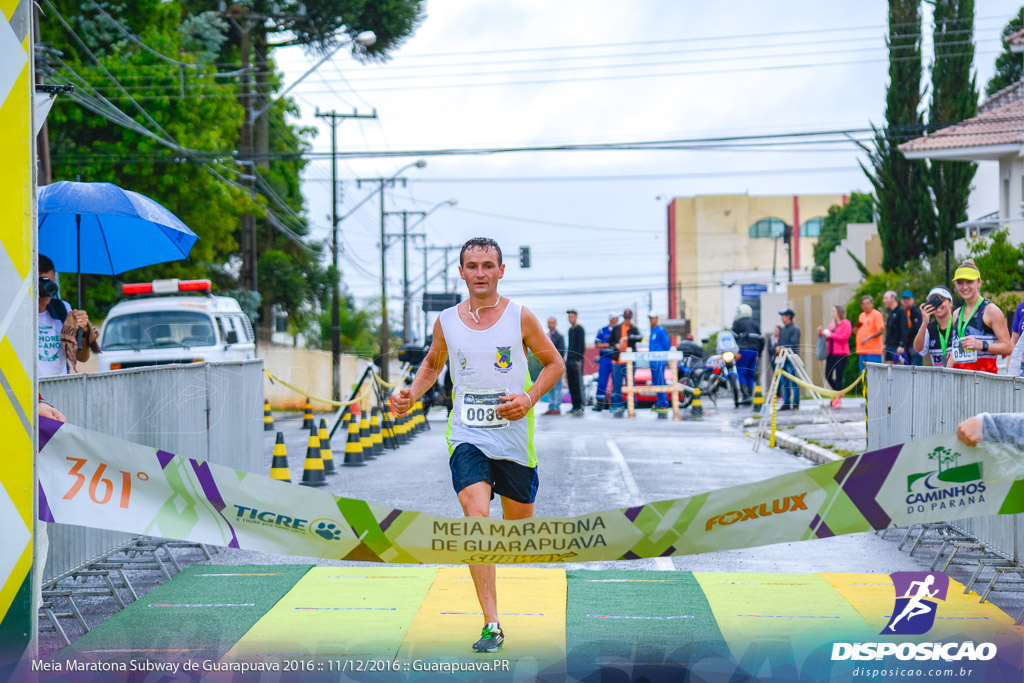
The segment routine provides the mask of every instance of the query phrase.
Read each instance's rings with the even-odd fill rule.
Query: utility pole
[[[425,217],[427,212],[421,211],[396,211],[394,212],[386,212],[386,215],[402,215],[402,233],[389,235],[387,237],[402,240],[403,248],[403,343],[411,343],[412,339],[411,332],[411,312],[409,286],[408,260],[408,238],[423,238],[425,245],[426,233],[408,233],[408,216],[415,215]]]
[[[445,245],[443,246],[427,246],[423,247],[424,251],[425,267],[424,292],[426,292],[427,281],[426,272],[426,251],[443,251],[444,257],[442,272],[444,279],[444,292],[449,293],[448,270],[450,263],[448,254],[452,250],[460,249],[462,245]]]
[[[364,183],[379,183],[380,203],[380,225],[381,285],[380,365],[381,379],[388,382],[389,376],[387,357],[389,352],[386,280],[386,258],[387,238],[385,228],[386,215],[385,202],[385,190],[388,185],[394,187],[399,181],[404,188],[407,184],[407,179],[399,176],[405,170],[412,167],[423,168],[428,164],[425,160],[420,159],[399,169],[393,176],[387,177],[364,179],[357,179],[357,188],[361,188]]]
[[[340,358],[341,354],[340,343],[340,274],[338,260],[338,229],[339,219],[338,215],[336,130],[340,120],[348,118],[363,118],[374,119],[378,117],[375,110],[372,115],[360,115],[357,110],[350,114],[339,114],[334,110],[324,113],[316,112],[315,117],[329,119],[331,128],[332,169],[331,174],[332,228],[332,258],[333,272],[331,284],[332,293],[331,308],[332,388],[332,400],[341,401],[340,391],[341,383]]]
[[[365,183],[378,183],[380,199],[380,229],[381,285],[381,319],[379,339],[380,347],[380,369],[381,379],[389,382],[388,360],[389,350],[389,333],[388,324],[386,279],[386,259],[387,237],[385,229],[386,214],[385,205],[385,189],[389,186],[393,187],[400,182],[404,188],[408,182],[405,178],[390,177],[386,178],[357,179],[357,189]]]
[[[245,167],[245,173],[240,173],[239,177],[248,190],[251,199],[255,201],[255,183],[253,98],[250,63],[251,39],[248,8],[232,5],[230,13],[240,32],[240,50],[242,79],[240,98],[245,112],[240,133],[240,145],[238,164]],[[256,243],[256,224],[255,217],[248,208],[241,216],[240,230],[242,257],[242,276],[243,286],[254,292],[257,290]]]

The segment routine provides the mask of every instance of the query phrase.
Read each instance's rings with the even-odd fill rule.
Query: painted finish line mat
[[[679,667],[722,657],[742,664],[758,657],[757,644],[787,642],[798,659],[828,640],[875,640],[892,611],[894,592],[886,574],[776,574],[566,570],[497,566],[500,618],[508,640],[500,655],[476,655],[469,645],[478,638],[483,619],[467,567],[313,567],[309,565],[223,566],[193,565],[54,656],[59,660],[71,657],[108,661],[144,656],[155,659],[295,659],[299,658],[475,661],[484,658],[509,659],[514,671],[579,670],[624,663]],[[963,586],[951,580],[949,594],[931,635],[990,634],[1021,641],[1024,631],[997,607],[962,594]]]

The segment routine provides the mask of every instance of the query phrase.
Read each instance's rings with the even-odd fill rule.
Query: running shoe
[[[504,641],[503,631],[499,627],[492,629],[486,626],[482,629],[481,638],[472,645],[474,652],[490,653],[494,653],[502,649]]]
[[[659,414],[665,414],[669,411],[668,410],[667,408],[656,407],[651,409],[652,413]]]

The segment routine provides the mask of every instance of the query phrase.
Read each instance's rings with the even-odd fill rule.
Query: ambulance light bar
[[[211,283],[210,279],[193,280],[163,279],[145,283],[125,284],[121,287],[123,294],[163,294],[192,291],[209,293],[211,289]]]

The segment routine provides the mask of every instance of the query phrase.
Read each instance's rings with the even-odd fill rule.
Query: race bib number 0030
[[[506,392],[496,391],[468,392],[462,395],[460,413],[462,422],[466,427],[474,429],[493,429],[506,428],[510,424],[509,420],[497,416],[497,409],[501,404],[499,398]]]

